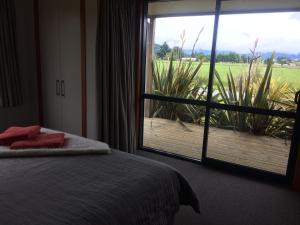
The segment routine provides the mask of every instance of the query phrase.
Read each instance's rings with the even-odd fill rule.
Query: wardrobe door
[[[41,58],[42,80],[43,109],[44,118],[44,126],[49,128],[56,129],[61,129],[61,125],[62,123],[61,119],[62,109],[59,85],[60,77],[60,48],[59,31],[58,27],[59,21],[58,12],[59,14],[58,4],[59,0],[39,0],[39,12],[40,18],[39,18]]]
[[[62,90],[63,94],[62,101],[62,130],[71,133],[81,135],[81,69],[80,65],[81,61],[80,59],[81,55],[80,28],[80,0],[61,0],[59,4],[60,4],[60,32],[61,50],[60,48],[61,60],[61,70]]]

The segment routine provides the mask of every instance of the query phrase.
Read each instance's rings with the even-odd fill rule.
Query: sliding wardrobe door
[[[74,134],[81,135],[81,78],[80,73],[81,69],[80,64],[81,51],[80,32],[80,0],[39,0],[40,28],[40,38],[42,70],[42,79],[44,122],[45,127],[60,130]]]
[[[54,129],[61,129],[61,116],[62,108],[60,96],[60,51],[58,23],[59,23],[58,19],[58,0],[44,0],[40,2],[39,6],[40,38],[41,59],[42,77],[43,102],[44,122],[44,126]]]
[[[81,135],[81,82],[80,73],[81,69],[80,64],[81,45],[80,38],[80,0],[63,0],[59,2],[60,6],[60,23],[59,29],[61,46],[60,50],[61,58],[61,76],[62,84],[61,82],[62,94],[62,130],[75,134]]]

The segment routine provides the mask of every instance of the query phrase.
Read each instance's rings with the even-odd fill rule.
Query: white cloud
[[[213,16],[204,16],[200,17],[181,17],[165,18],[161,18],[157,19],[156,24],[156,30],[155,39],[156,43],[161,43],[165,41],[172,47],[176,45],[181,45],[180,37],[184,30],[186,35],[186,39],[185,48],[192,48],[195,41],[200,30],[205,26],[205,27],[201,35],[197,46],[200,47],[200,43],[206,48],[211,48],[211,44],[213,28],[213,24],[214,20]],[[173,40],[170,43],[166,40]]]
[[[300,21],[300,13],[293,13],[290,17],[290,19],[294,19]]]
[[[291,53],[300,53],[300,13],[258,13],[254,14],[226,15],[220,15],[218,42],[218,50],[230,50],[242,53],[246,53],[249,52],[249,48],[252,48],[257,37],[259,40],[258,51],[273,51]],[[168,40],[171,47],[180,43],[180,35],[184,29],[186,32],[186,41],[185,48],[192,48],[194,42],[200,29],[204,26],[206,27],[200,37],[199,43],[197,44],[197,48],[210,50],[211,48],[214,18],[213,16],[198,16],[196,17],[185,17],[163,18],[157,19],[156,28],[156,43],[161,43],[164,41]]]

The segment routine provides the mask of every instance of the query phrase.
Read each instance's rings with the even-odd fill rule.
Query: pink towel
[[[34,137],[40,133],[40,131],[41,127],[38,125],[33,125],[35,126],[23,127],[11,127],[3,132],[4,133],[0,133],[0,144],[7,145],[9,145],[17,141],[29,139]]]
[[[35,137],[28,140],[18,141],[15,142],[10,145],[10,148],[13,149],[17,149],[36,148],[58,148],[63,147],[65,139],[64,136],[65,136],[64,133],[57,133],[49,134],[41,133],[43,134],[39,134]]]

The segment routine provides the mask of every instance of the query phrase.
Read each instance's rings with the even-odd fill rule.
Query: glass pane
[[[209,73],[211,48],[212,42],[214,18],[211,14],[206,16],[192,16],[178,17],[156,18],[149,18],[148,23],[146,71],[145,93],[152,94],[192,99],[205,100]]]
[[[237,105],[274,110],[283,110],[288,111],[295,110],[296,106],[293,101],[296,90],[300,89],[300,29],[295,29],[295,27],[300,27],[300,12],[284,12],[280,13],[261,13],[221,15],[218,33],[218,38],[214,85],[214,101],[226,104]]]
[[[205,109],[204,107],[159,101],[145,100],[144,132],[144,146],[165,151],[192,158],[201,159],[202,153],[202,147],[204,126]]]
[[[207,156],[210,158],[216,159],[232,163],[255,168],[284,175],[286,174],[289,153],[294,120],[292,119],[239,112],[220,110],[212,110],[211,115]]]

